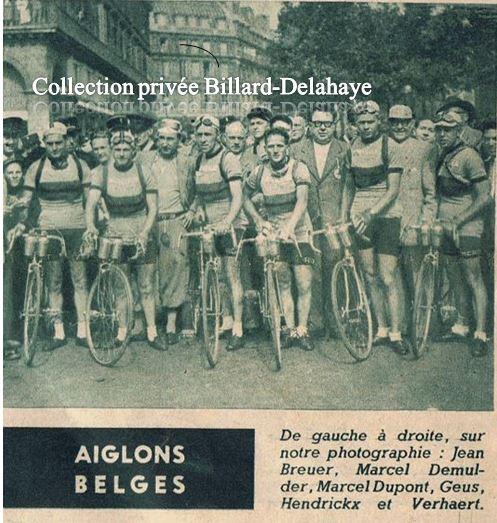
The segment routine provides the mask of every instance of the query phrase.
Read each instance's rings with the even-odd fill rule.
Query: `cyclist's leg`
[[[61,340],[65,339],[65,333],[61,315],[62,315],[63,298],[62,291],[62,280],[63,276],[62,271],[62,260],[52,260],[46,262],[46,281],[48,292],[49,307],[54,315],[54,339]]]
[[[377,254],[379,275],[386,288],[387,299],[390,321],[390,333],[392,340],[399,339],[403,325],[404,303],[404,296],[401,277],[398,260],[398,256],[387,254]]]
[[[377,336],[380,338],[386,338],[389,331],[385,306],[384,296],[379,286],[375,269],[375,258],[373,248],[371,248],[358,250],[358,255],[368,293],[372,307],[378,326],[378,331]]]
[[[475,335],[477,332],[479,336],[486,339],[487,298],[487,294],[483,278],[480,257],[478,253],[477,255],[469,257],[463,256],[461,259],[461,266],[462,270],[471,292],[474,306],[475,324]]]
[[[137,280],[140,293],[143,310],[147,327],[147,336],[149,341],[153,341],[157,336],[156,317],[155,294],[154,286],[156,265],[155,263],[137,264]]]
[[[460,256],[455,255],[448,255],[445,257],[446,261],[447,276],[452,293],[454,297],[456,307],[458,314],[456,323],[452,327],[452,333],[462,336],[466,336],[469,331],[469,319],[471,314],[471,310],[469,300],[469,290],[462,273]]]
[[[74,289],[74,300],[77,316],[77,338],[86,338],[86,333],[85,312],[88,296],[86,266],[86,262],[71,260],[69,263],[72,282]]]
[[[128,325],[127,320],[129,311],[127,310],[125,290],[117,285],[114,291],[116,294],[116,307],[118,314],[118,319],[119,323],[118,330],[117,339],[122,342],[125,340],[128,334]],[[129,264],[119,264],[118,266],[124,273],[131,283],[130,275],[131,273],[130,269]]]
[[[283,313],[285,318],[286,327],[289,329],[295,329],[295,314],[294,303],[292,293],[292,284],[291,272],[288,264],[284,262],[277,262],[275,265],[275,271],[277,275],[278,281],[279,294],[281,301],[281,305],[283,309]]]
[[[231,289],[231,299],[233,310],[233,317],[234,321],[233,323],[232,334],[239,337],[243,336],[243,327],[242,323],[243,309],[243,288],[240,275],[239,267],[235,257],[233,256],[223,257],[223,264],[226,269],[227,278]]]
[[[297,308],[298,328],[307,332],[309,314],[311,305],[312,293],[312,266],[308,265],[294,265],[293,270],[295,277],[297,292]]]

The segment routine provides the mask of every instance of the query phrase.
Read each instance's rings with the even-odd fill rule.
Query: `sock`
[[[80,338],[85,338],[86,336],[86,323],[83,321],[78,321],[77,326],[77,337]]]
[[[395,342],[400,341],[402,340],[402,336],[400,331],[396,331],[398,332],[390,332],[389,335],[390,341]]]
[[[54,338],[57,339],[61,340],[65,339],[65,335],[64,326],[62,322],[58,321],[54,323]]]
[[[378,327],[377,336],[377,337],[381,338],[385,338],[388,337],[389,334],[388,327]]]
[[[467,336],[469,332],[469,327],[460,323],[455,323],[452,327],[451,329],[452,333],[458,335],[463,336]]]
[[[308,335],[308,331],[306,326],[300,325],[299,325],[295,330],[297,337],[304,337]]]
[[[475,331],[474,334],[474,338],[477,339],[487,342],[488,340],[486,333],[483,331]]]
[[[122,342],[123,341],[124,341],[127,335],[127,328],[125,327],[119,327],[118,330],[117,339]]]
[[[230,315],[228,315],[223,317],[222,325],[221,329],[224,330],[231,330],[233,327],[233,317]]]
[[[233,322],[232,333],[232,335],[240,337],[244,336],[243,335],[243,329],[242,322],[235,322],[237,321]]]
[[[147,326],[147,336],[149,341],[153,341],[157,336],[157,330],[156,325],[149,325],[151,326]]]

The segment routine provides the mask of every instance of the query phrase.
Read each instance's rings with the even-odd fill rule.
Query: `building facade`
[[[150,1],[135,2],[112,0],[4,0],[4,111],[7,116],[12,111],[27,118],[30,132],[41,131],[58,117],[77,115],[83,130],[90,130],[98,125],[111,114],[118,112],[134,101],[131,97],[107,96],[40,96],[33,93],[32,86],[34,79],[47,77],[49,82],[60,82],[61,77],[72,77],[75,82],[93,82],[98,80],[112,82],[130,82],[134,83],[148,81],[151,73],[148,43],[148,28]]]
[[[190,82],[196,82],[203,86],[205,77],[240,77],[241,81],[248,82],[261,81],[271,74],[266,50],[272,38],[267,15],[256,15],[250,7],[243,6],[242,2],[228,1],[197,1],[193,2],[160,0],[154,2],[150,17],[150,49],[157,73],[167,81],[179,81],[183,78]],[[184,96],[179,95],[165,96],[157,99],[159,110],[166,114],[178,116],[191,116],[207,111],[220,116],[224,114],[237,114],[237,108],[241,108],[240,113],[246,113],[246,106],[258,102],[254,96],[220,95]],[[217,57],[219,63],[219,68],[214,58],[198,47],[205,49]]]

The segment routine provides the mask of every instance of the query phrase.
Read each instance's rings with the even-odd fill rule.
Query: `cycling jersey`
[[[350,172],[355,188],[355,193],[351,211],[352,215],[359,214],[371,208],[386,192],[388,175],[392,173],[402,173],[403,169],[395,153],[394,146],[394,141],[386,136],[382,136],[370,143],[365,143],[358,138],[351,145],[351,168]],[[400,212],[395,201],[382,211],[381,215],[385,217],[400,217]]]
[[[32,164],[27,171],[24,184],[24,188],[35,193],[40,203],[40,214],[38,220],[38,227],[45,229],[85,229],[85,222],[83,200],[83,190],[89,183],[90,172],[86,163],[70,154],[64,166],[55,168],[48,157],[44,157]]]
[[[107,207],[110,217],[107,227],[107,233],[127,238],[136,237],[143,231],[143,227],[146,220],[147,210],[146,194],[157,194],[157,183],[150,170],[135,161],[127,170],[120,170],[114,166],[113,161],[95,168],[91,183],[91,189],[100,191]]]

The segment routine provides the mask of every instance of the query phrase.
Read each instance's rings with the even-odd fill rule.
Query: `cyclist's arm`
[[[248,215],[252,218],[258,229],[262,228],[262,223],[265,221],[261,215],[260,215],[251,199],[252,197],[257,191],[256,191],[246,184],[244,184],[243,191],[243,206]]]
[[[422,163],[421,172],[421,177],[423,198],[423,202],[421,214],[421,222],[431,223],[435,219],[437,211],[436,186],[436,148],[434,146]]]
[[[158,208],[157,199],[157,192],[147,191],[146,196],[147,206],[148,210],[146,219],[143,228],[142,234],[148,237],[156,221],[157,217]]]
[[[88,195],[85,210],[85,217],[87,230],[92,232],[96,232],[95,215],[96,215],[95,211],[96,207],[100,200],[101,196],[101,190],[92,186],[88,192]]]
[[[398,195],[400,187],[401,169],[397,170],[389,171],[387,179],[387,190],[381,198],[369,209],[369,213],[374,216],[379,214],[390,205],[394,202]]]
[[[352,204],[355,192],[355,188],[352,176],[350,171],[345,173],[345,180],[342,197],[341,206],[340,217],[342,222],[345,223],[350,220],[350,211]]]
[[[296,203],[293,211],[286,225],[286,226],[292,230],[294,230],[297,224],[307,210],[308,201],[309,187],[307,184],[299,184],[296,189]]]
[[[474,200],[470,206],[458,215],[454,221],[457,227],[460,227],[482,212],[489,203],[490,197],[489,183],[487,179],[484,179],[474,184],[473,188]]]

